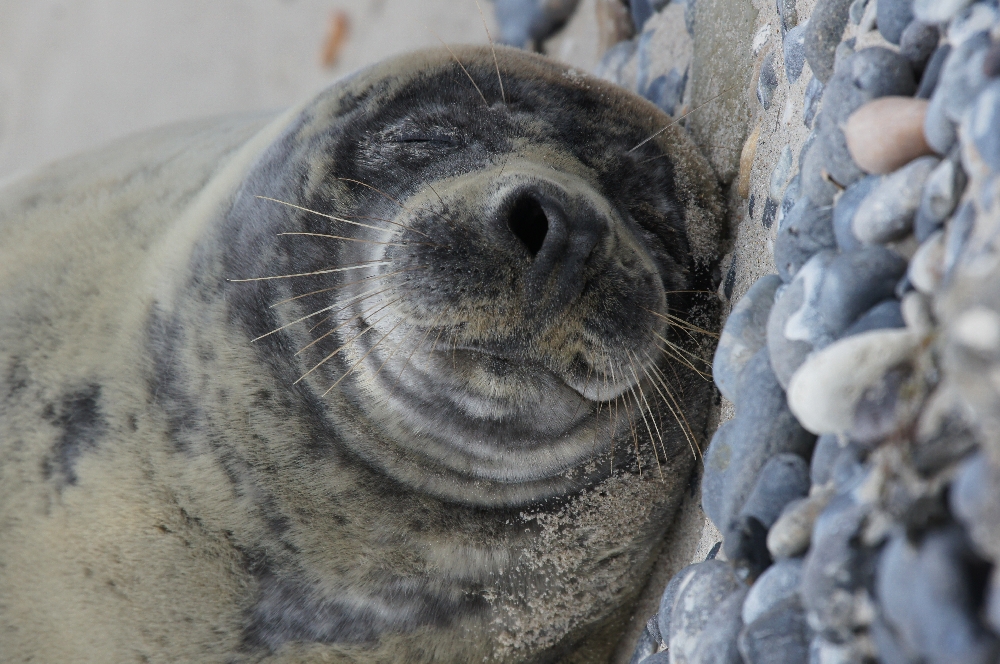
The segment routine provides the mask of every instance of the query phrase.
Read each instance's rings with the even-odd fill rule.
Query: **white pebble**
[[[962,313],[954,322],[951,327],[951,334],[958,342],[973,350],[988,353],[995,352],[1000,349],[1000,314],[983,306],[977,306]]]

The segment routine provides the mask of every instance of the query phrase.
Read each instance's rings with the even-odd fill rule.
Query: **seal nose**
[[[608,220],[582,195],[572,196],[559,188],[551,192],[540,187],[518,191],[507,211],[507,227],[529,253],[533,262],[526,275],[526,295],[532,309],[559,310],[577,298],[585,285],[584,273],[587,263],[608,227]]]

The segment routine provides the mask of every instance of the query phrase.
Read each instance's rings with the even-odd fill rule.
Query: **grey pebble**
[[[831,465],[829,478],[836,490],[841,493],[852,490],[866,478],[866,470],[861,461],[861,452],[857,444],[852,441],[841,446]]]
[[[561,27],[572,14],[579,0],[495,0],[495,16],[499,27],[500,35],[499,42],[513,46],[537,50],[543,41]]]
[[[834,256],[833,252],[822,252],[811,260],[805,274],[798,275],[789,285],[776,295],[775,303],[769,315],[767,327],[767,345],[771,360],[771,365],[780,384],[786,389],[792,376],[813,349],[812,341],[807,337],[801,338],[794,334],[789,336],[786,329],[789,320],[805,306],[811,308],[811,303],[806,299],[818,281],[811,276],[825,269]]]
[[[770,229],[773,224],[779,209],[779,203],[768,196],[765,200],[762,212],[761,221],[764,228]]]
[[[811,634],[799,597],[792,596],[777,604],[770,610],[745,627],[739,638],[739,648],[745,662],[749,664],[801,664],[809,661],[809,646]]]
[[[805,61],[804,38],[808,20],[804,23],[800,24],[788,31],[783,40],[783,47],[784,65],[786,77],[789,83],[794,84],[798,79],[801,74]]]
[[[937,387],[923,408],[918,421],[912,448],[913,462],[915,468],[922,473],[932,474],[947,466],[953,466],[977,447],[979,443],[975,433],[976,423],[953,383],[945,382]],[[949,496],[955,498],[954,493]]]
[[[642,96],[651,101],[669,115],[673,115],[677,107],[683,98],[688,79],[688,72],[687,68],[682,74],[677,68],[673,68],[667,74],[656,77],[640,92]]]
[[[988,32],[978,32],[971,36],[952,50],[944,63],[936,90],[931,99],[931,106],[938,104],[943,106],[946,116],[954,123],[960,122],[971,103],[989,81],[982,70],[985,58],[991,43]]]
[[[854,25],[858,25],[861,21],[868,6],[868,0],[853,0],[849,8],[848,13],[850,22]]]
[[[689,576],[694,574],[699,569],[696,563],[681,569],[669,581],[661,597],[656,618],[661,643],[668,644],[670,636],[672,615],[674,604],[678,590]]]
[[[884,243],[903,238],[911,232],[914,217],[921,200],[924,184],[932,171],[939,164],[939,159],[927,156],[918,158],[884,178],[879,184],[859,205],[852,223],[852,228],[856,237],[866,243]]]
[[[812,484],[822,486],[830,480],[834,462],[842,450],[837,434],[828,433],[820,436],[817,440],[810,463],[810,477]]]
[[[772,558],[767,548],[767,538],[768,530],[759,520],[751,516],[738,516],[725,528],[723,551],[727,559],[740,571],[741,575],[751,579],[755,578],[772,563]]]
[[[985,87],[974,104],[969,124],[973,143],[982,159],[995,171],[1000,171],[1000,80],[997,80]]]
[[[796,0],[776,0],[776,7],[781,24],[781,30],[783,35],[798,25],[798,16],[796,4]]]
[[[958,264],[968,240],[972,233],[976,218],[975,207],[972,201],[966,201],[959,209],[957,213],[953,215],[947,227],[943,270],[945,281]]]
[[[744,587],[735,591],[722,601],[711,615],[708,622],[711,627],[701,633],[694,651],[687,661],[690,664],[743,664],[737,645],[737,639],[743,627],[741,611],[748,589]]]
[[[787,185],[776,216],[776,220],[780,226],[785,216],[791,211],[799,197],[801,179],[797,173]]]
[[[836,241],[833,230],[833,211],[831,205],[817,206],[808,198],[800,198],[790,212],[782,218],[774,244],[774,260],[779,274],[786,283],[790,281],[804,264],[819,251],[836,248]]]
[[[704,474],[702,482],[702,505],[707,514],[718,527],[725,528],[734,521],[754,486],[760,471],[769,458],[783,452],[794,453],[806,458],[810,455],[815,438],[801,427],[788,408],[784,392],[771,369],[767,349],[763,348],[749,361],[741,374],[736,403],[736,416],[718,429],[706,453]]]
[[[805,559],[802,572],[801,593],[810,625],[826,638],[838,642],[844,642],[850,638],[855,628],[856,593],[869,579],[871,572],[869,559],[871,554],[860,547],[855,538],[869,511],[867,506],[854,504],[847,495],[842,495],[833,499],[815,522],[810,549]]]
[[[717,386],[724,396],[731,401],[735,401],[739,375],[746,363],[766,344],[766,329],[768,316],[774,301],[775,292],[782,282],[778,275],[767,275],[757,280],[740,300],[736,303],[727,319],[719,339],[713,362],[713,377]]]
[[[745,624],[751,624],[758,618],[786,599],[797,595],[800,582],[803,560],[799,558],[791,558],[777,562],[766,570],[753,584],[743,603],[742,610],[742,619]]]
[[[933,98],[927,109],[924,124],[924,137],[929,147],[939,154],[948,154],[956,144],[958,138],[956,125],[946,114],[943,101],[935,103]]]
[[[860,203],[881,181],[881,177],[872,174],[853,183],[837,198],[833,212],[834,232],[838,247],[843,251],[852,251],[861,247],[863,243],[854,235],[852,224],[854,216]]]
[[[821,81],[826,82],[833,74],[835,49],[839,44],[847,22],[850,0],[819,0],[813,10],[805,36],[805,54],[815,76]]]
[[[654,642],[657,644],[664,644],[664,640],[659,630],[659,626],[658,615],[654,615],[647,621],[646,630],[652,637]]]
[[[782,453],[768,459],[757,478],[756,483],[740,512],[740,516],[752,516],[768,529],[775,522],[783,509],[788,503],[807,494],[810,487],[808,465],[802,457],[794,454]]]
[[[873,446],[884,439],[908,427],[918,415],[919,401],[924,394],[919,388],[923,378],[916,374],[916,368],[908,361],[892,367],[867,388],[856,403],[853,421],[848,433],[853,441]]]
[[[1000,20],[1000,11],[998,11],[996,0],[988,0],[986,1],[974,2],[966,8],[957,13],[948,28],[948,39],[952,44],[959,45],[972,36],[978,33],[991,31]]]
[[[834,58],[834,71],[841,67],[843,62],[848,58],[855,53],[856,38],[851,38],[843,41],[836,47]]]
[[[928,23],[944,23],[949,21],[960,11],[970,4],[973,0],[914,0],[913,7],[914,14],[922,21]]]
[[[797,556],[805,552],[809,547],[814,524],[820,513],[825,508],[832,496],[832,491],[818,490],[808,497],[789,503],[778,520],[769,531],[767,541],[768,550],[776,560]]]
[[[670,655],[669,651],[665,650],[664,651],[650,655],[641,661],[640,664],[670,664]]]
[[[940,38],[940,33],[936,26],[924,23],[918,20],[912,20],[902,32],[899,43],[900,47],[900,54],[908,60],[916,71],[924,71],[929,60],[938,45]]]
[[[639,664],[646,661],[650,655],[655,653],[658,644],[654,637],[647,628],[641,634],[628,664]]]
[[[812,127],[816,115],[819,109],[824,89],[823,83],[813,76],[807,86],[804,94],[803,111],[803,118],[804,124],[808,127]]]
[[[669,646],[672,661],[689,662],[697,649],[700,637],[720,604],[735,592],[746,587],[736,575],[732,567],[723,561],[714,560],[691,565],[683,583],[678,589],[674,602],[670,623]]]
[[[782,149],[773,169],[769,180],[768,194],[771,199],[778,200],[782,198],[782,191],[792,166],[793,160],[792,151],[790,145],[785,145]]]
[[[1000,492],[1000,472],[990,462],[984,452],[979,452],[962,462],[949,494],[950,506],[954,513],[965,526],[971,539],[979,551],[993,559],[1000,557],[1000,503],[995,499]]]
[[[773,49],[766,54],[761,67],[756,89],[757,99],[765,110],[769,110],[778,81],[777,73],[775,67],[775,53]]]
[[[938,46],[931,55],[923,71],[915,97],[923,99],[930,99],[936,87],[944,64],[951,50],[951,45],[946,43]]]
[[[891,539],[879,562],[876,588],[887,619],[901,637],[904,644],[930,662],[958,662],[973,664],[993,662],[998,654],[997,640],[980,624],[975,600],[971,593],[970,575],[985,572],[985,564],[971,557],[960,529],[952,527],[928,533],[917,548],[907,541],[905,534],[898,534]]]
[[[607,50],[594,70],[595,76],[623,86],[623,69],[635,55],[637,48],[637,40],[626,40],[618,43]]]
[[[885,329],[903,328],[905,325],[899,300],[893,299],[887,299],[878,303],[866,312],[847,328],[841,336],[843,338],[874,330]]]
[[[906,271],[907,261],[894,251],[876,245],[863,247],[855,251],[841,253],[830,263],[823,280],[819,298],[819,304],[826,334],[835,339],[841,337],[842,333],[864,313],[877,303],[891,296],[897,281]]]
[[[954,211],[966,185],[966,176],[960,164],[949,158],[940,162],[928,176],[914,222],[914,233],[918,241],[922,242],[942,227],[945,221]]]
[[[880,614],[875,617],[869,628],[869,632],[876,649],[880,664],[919,664],[919,659],[914,655],[906,650],[893,630],[887,623],[884,617]]]
[[[654,4],[666,4],[649,0],[630,0],[628,4],[636,32],[641,32],[645,23],[660,7],[654,7]]]
[[[876,8],[876,18],[878,30],[887,41],[894,44],[899,44],[904,30],[914,17],[912,5],[914,0],[878,0]]]

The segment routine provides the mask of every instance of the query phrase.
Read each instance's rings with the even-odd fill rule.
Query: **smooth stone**
[[[495,0],[495,15],[500,34],[499,42],[517,47],[536,49],[549,36],[565,23],[575,10],[579,0]]]
[[[850,22],[854,25],[859,25],[867,9],[868,4],[868,0],[853,0],[848,11]]]
[[[857,445],[852,441],[846,445],[842,446],[833,461],[830,472],[830,480],[838,493],[843,493],[855,488],[866,477],[866,470],[860,459],[861,454]]]
[[[822,114],[826,122],[833,126],[841,125],[857,109],[871,100],[886,96],[910,96],[917,90],[911,64],[902,55],[883,47],[869,47],[858,51],[844,60],[834,76],[827,85],[826,100]]]
[[[723,550],[727,558],[735,567],[741,571],[741,575],[751,580],[757,577],[773,562],[766,545],[767,529],[759,520],[751,516],[739,516],[725,529]]]
[[[953,49],[943,66],[938,85],[932,100],[941,102],[948,118],[953,122],[958,123],[962,121],[966,111],[989,81],[982,70],[991,42],[988,32],[977,32]]]
[[[673,115],[677,107],[681,103],[688,80],[688,69],[682,74],[677,68],[673,68],[667,74],[659,76],[652,80],[641,93],[642,96],[651,101],[669,115]]]
[[[809,548],[813,527],[819,515],[825,508],[833,495],[832,491],[822,489],[814,492],[807,498],[799,499],[788,504],[782,514],[768,532],[767,547],[773,558],[777,560],[801,555]]]
[[[899,640],[892,628],[888,625],[883,615],[877,615],[869,628],[869,633],[876,650],[880,664],[918,664],[917,658],[906,650]]]
[[[868,176],[857,181],[846,188],[837,199],[833,211],[834,234],[840,251],[853,251],[863,246],[861,242],[854,234],[852,226],[853,219],[859,205],[878,184],[882,180],[877,176]]]
[[[769,315],[767,327],[767,346],[771,359],[771,366],[781,386],[786,388],[792,375],[814,348],[809,340],[788,338],[785,331],[788,320],[806,304],[806,283],[804,279],[798,278],[779,293]],[[825,267],[824,261],[829,262],[833,256],[831,252],[825,252],[813,260],[821,264],[817,269]],[[814,270],[810,269],[806,276],[810,275]]]
[[[828,138],[826,133],[818,134],[814,128],[813,134],[815,138],[808,146],[804,145],[800,166],[801,192],[811,205],[822,207],[831,206],[840,189],[830,181],[828,168],[830,164],[829,155]],[[817,129],[820,125],[819,119],[815,122]]]
[[[948,154],[957,143],[958,137],[956,124],[947,117],[943,100],[936,93],[932,98],[927,110],[924,127],[924,137],[929,146],[937,153],[941,155]]]
[[[752,585],[742,605],[742,619],[745,624],[750,624],[758,618],[768,612],[775,606],[786,599],[797,595],[801,577],[803,560],[799,558],[792,558],[779,561],[767,569]]]
[[[899,44],[904,30],[914,17],[912,6],[914,0],[878,0],[876,17],[878,30],[887,41],[893,44]]]
[[[928,102],[910,97],[890,96],[876,99],[862,106],[849,116],[844,131],[847,146],[854,161],[863,171],[875,174],[886,174],[892,172],[919,157],[934,153],[925,141],[923,130]]]
[[[776,0],[776,7],[781,25],[781,30],[783,35],[796,27],[798,23],[798,16],[796,4],[796,0]]]
[[[1000,171],[1000,79],[985,87],[974,104],[969,123],[973,143],[981,158],[995,171]]]
[[[818,437],[810,464],[810,479],[812,484],[821,486],[830,481],[834,463],[842,450],[838,435],[833,434],[825,434]]]
[[[834,59],[834,71],[841,67],[846,59],[855,53],[856,38],[852,38],[843,41],[836,47]]]
[[[783,40],[784,67],[787,81],[791,84],[795,83],[800,76],[805,63],[805,49],[804,45],[805,31],[809,21],[798,25],[788,31]]]
[[[888,437],[900,434],[911,425],[918,415],[920,403],[927,392],[923,380],[913,361],[903,361],[886,370],[876,381],[868,385],[856,403],[853,421],[848,431],[851,441],[869,447],[873,447]],[[921,336],[926,334],[925,330],[916,330],[908,326],[907,330]],[[907,313],[904,305],[904,318]]]
[[[804,94],[803,109],[803,120],[806,127],[813,127],[813,122],[818,112],[824,89],[823,83],[813,76],[808,83]]]
[[[687,661],[691,664],[743,664],[737,645],[737,639],[743,627],[741,616],[741,608],[747,593],[748,588],[740,588],[724,600],[713,613],[708,622],[711,628],[703,631],[693,654]]]
[[[650,655],[641,661],[640,664],[670,664],[670,654],[668,650],[664,650],[664,651]]]
[[[646,626],[646,631],[652,636],[655,643],[658,644],[664,644],[664,640],[659,630],[659,626],[658,615],[654,615],[648,619]]]
[[[907,273],[910,281],[918,291],[927,295],[932,295],[937,289],[943,279],[945,250],[945,236],[943,231],[937,231],[921,244],[911,260]]]
[[[775,292],[782,282],[778,275],[767,275],[757,280],[742,298],[737,301],[725,323],[716,350],[713,363],[713,377],[717,386],[724,396],[731,401],[735,401],[739,374],[748,361],[766,344],[767,320],[774,301]]]
[[[687,578],[697,572],[699,563],[695,563],[680,570],[670,579],[661,597],[656,617],[658,631],[660,635],[660,643],[669,644],[671,628],[671,621],[674,604],[679,588],[686,583]]]
[[[638,664],[647,661],[648,657],[652,655],[656,652],[658,644],[654,637],[648,629],[644,629],[637,642],[628,664]]]
[[[835,49],[840,42],[847,22],[850,0],[818,0],[810,17],[805,38],[805,55],[816,78],[823,82],[828,81],[833,74]]]
[[[790,181],[785,189],[785,193],[783,197],[776,218],[779,228],[783,222],[784,217],[788,215],[800,196],[800,188],[801,178],[797,173]]]
[[[803,564],[800,593],[810,626],[825,637],[836,642],[844,642],[850,638],[856,626],[856,590],[863,587],[870,575],[869,552],[859,547],[855,537],[870,511],[867,506],[853,504],[842,495],[831,502],[817,520],[813,530],[811,545]]]
[[[778,230],[774,245],[774,259],[779,275],[786,283],[790,281],[804,264],[819,252],[837,247],[833,229],[833,210],[831,205],[817,206],[808,198],[801,198],[788,214],[784,216]]]
[[[756,90],[757,99],[765,110],[769,110],[775,90],[778,84],[778,78],[775,66],[775,53],[772,49],[765,57],[762,63],[758,79]]]
[[[921,200],[924,185],[932,170],[939,164],[939,159],[927,156],[918,158],[884,178],[879,184],[859,205],[852,223],[852,228],[855,236],[864,243],[884,243],[900,239],[911,233],[914,216]]]
[[[776,605],[745,627],[738,640],[740,653],[747,664],[801,664],[809,661],[809,646],[811,634],[800,600],[797,596],[791,596]]]
[[[793,162],[793,157],[791,147],[785,144],[776,162],[771,174],[769,181],[768,193],[769,197],[775,200],[781,200],[784,186],[788,178]]]
[[[678,589],[674,602],[670,626],[669,647],[672,662],[690,662],[699,645],[699,638],[709,625],[715,611],[721,603],[735,592],[745,588],[743,582],[737,577],[733,568],[725,562],[714,560],[695,564],[694,570],[686,576],[684,582]]]
[[[986,599],[985,618],[990,628],[996,633],[1000,632],[1000,570],[995,568],[992,572]]]
[[[935,90],[944,64],[951,50],[951,45],[946,43],[938,46],[933,52],[923,70],[918,89],[915,96],[922,99],[930,99]]]
[[[859,638],[852,638],[844,643],[833,643],[817,635],[810,646],[811,650],[810,661],[820,664],[855,664],[862,662],[869,661],[868,653],[870,649],[861,643]]]
[[[794,454],[782,453],[769,458],[761,470],[756,483],[741,510],[740,516],[751,516],[755,518],[767,528],[774,524],[784,508],[788,503],[807,494],[810,486],[808,465],[802,457]]]
[[[619,85],[623,85],[623,69],[635,55],[637,48],[637,40],[626,40],[618,43],[607,50],[593,72],[597,77]]]
[[[897,253],[878,245],[864,246],[856,251],[840,253],[829,265],[820,291],[819,304],[826,333],[833,338],[837,338],[864,313],[877,303],[892,295],[896,282],[906,271],[906,261]]]
[[[935,331],[930,297],[914,289],[905,295],[900,302],[902,315],[906,326],[923,334],[931,334]]]
[[[902,534],[895,535],[886,548],[877,567],[876,588],[886,617],[907,646],[931,662],[958,662],[973,664],[995,662],[999,651],[997,639],[982,626],[978,618],[975,596],[976,590],[970,587],[975,574],[983,574],[988,568],[984,562],[975,560],[970,554],[960,529],[952,527],[930,532],[916,548]]]
[[[900,301],[894,299],[886,299],[872,307],[847,328],[841,336],[843,338],[874,330],[904,328],[905,324],[902,314]]]
[[[948,41],[955,45],[960,45],[976,33],[990,32],[1000,20],[1000,11],[998,11],[996,0],[989,0],[985,1],[974,2],[966,9],[959,12],[948,27]]]
[[[966,201],[952,217],[948,224],[946,231],[946,242],[944,262],[944,270],[946,280],[959,263],[965,247],[972,233],[975,223],[976,216],[975,207],[972,201]]]
[[[635,29],[637,33],[642,31],[646,22],[657,10],[653,5],[654,3],[649,0],[630,0],[628,4]]]
[[[773,372],[766,348],[760,350],[748,363],[741,374],[736,403],[736,416],[716,433],[706,455],[704,476],[702,483],[702,503],[706,513],[723,532],[735,519],[757,481],[757,477],[768,459],[779,453],[786,452],[809,458],[815,438],[802,429],[788,408],[784,393]]]
[[[913,5],[913,12],[918,19],[926,23],[938,24],[949,22],[959,12],[971,3],[973,0],[914,0]]]
[[[987,557],[993,559],[1000,557],[1000,503],[996,498],[1000,489],[1000,471],[991,464],[987,456],[982,452],[978,452],[961,463],[949,494],[950,508],[966,528],[972,541],[980,552]]]
[[[953,382],[945,381],[937,387],[924,406],[918,419],[911,451],[914,466],[919,472],[931,474],[954,464],[978,447],[975,417],[960,395]],[[954,501],[957,484],[953,483],[950,498]],[[953,506],[951,510],[957,514],[958,510]]]
[[[914,222],[914,233],[919,242],[923,242],[936,230],[940,228],[955,209],[959,199],[964,191],[967,179],[961,165],[952,159],[944,159],[930,174],[925,184],[920,203],[917,210]]]
[[[765,201],[762,212],[761,222],[764,228],[769,229],[771,228],[777,215],[777,213],[780,208],[780,204],[769,196]]]
[[[927,24],[917,20],[912,20],[902,32],[899,43],[901,55],[909,61],[916,71],[923,72],[931,56],[937,47],[940,40],[940,33],[935,25]]]
[[[878,382],[887,371],[911,358],[920,346],[921,338],[910,331],[905,330],[876,330],[841,339],[809,356],[791,378],[788,390],[788,403],[792,412],[805,429],[816,434],[848,432],[853,424],[855,408],[867,389]]]
[[[985,75],[991,78],[1000,77],[1000,41],[996,41],[990,48],[984,60],[983,69]]]

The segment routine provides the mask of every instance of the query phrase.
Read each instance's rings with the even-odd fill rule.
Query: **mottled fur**
[[[0,200],[0,647],[4,661],[370,661],[374,662],[599,661],[606,659],[657,552],[695,460],[675,409],[699,435],[712,386],[662,350],[665,339],[696,354],[704,350],[665,315],[712,324],[711,300],[690,293],[711,286],[718,216],[711,173],[677,127],[630,151],[669,120],[649,103],[533,55],[498,48],[502,93],[490,50],[466,48],[451,53],[429,50],[367,69],[281,117],[250,117],[193,123],[145,134],[56,165],[6,187]],[[311,276],[252,281],[237,280],[301,273]]]

